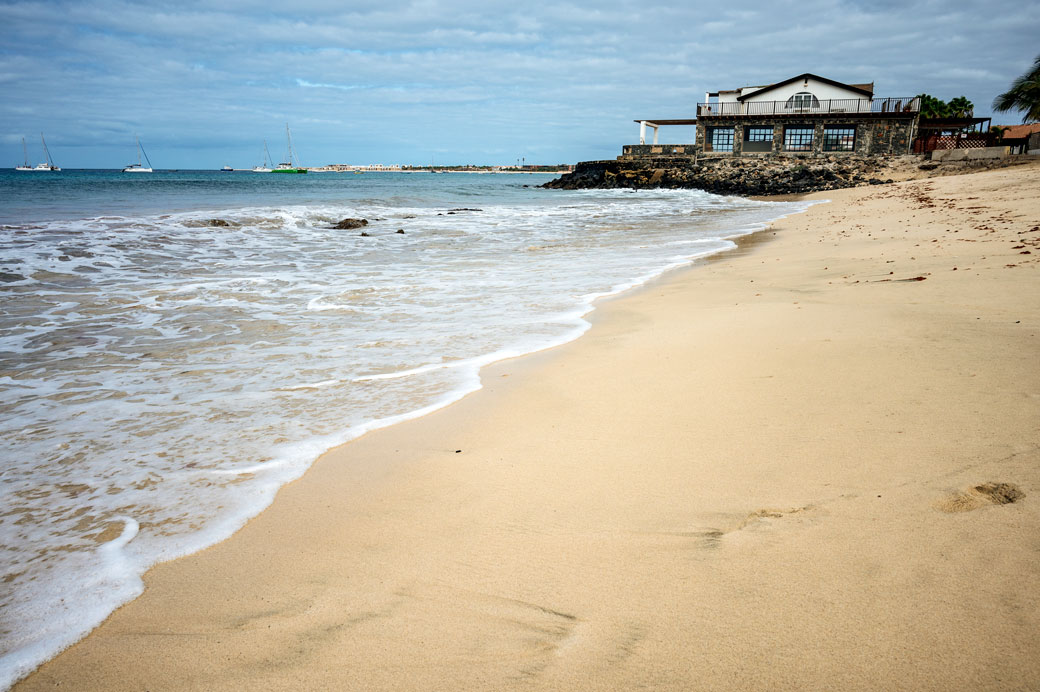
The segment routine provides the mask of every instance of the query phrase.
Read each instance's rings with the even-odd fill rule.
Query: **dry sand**
[[[834,200],[786,220],[723,258],[680,272],[599,308],[592,330],[573,344],[485,369],[485,389],[436,414],[374,433],[325,455],[301,480],[283,488],[274,505],[231,539],[205,552],[153,568],[144,595],[18,686],[17,690],[437,689],[1040,689],[1040,282],[1040,164],[982,173],[814,195]]]

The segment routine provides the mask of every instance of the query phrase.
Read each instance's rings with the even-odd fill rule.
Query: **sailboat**
[[[258,172],[267,173],[272,172],[271,162],[266,140],[264,140],[264,155],[262,163],[251,170],[254,172]]]
[[[131,164],[122,169],[122,172],[145,173],[149,173],[153,172],[150,162],[139,141],[139,137],[135,136],[138,150],[138,162],[135,164]],[[142,165],[142,154],[148,165],[147,167]]]
[[[41,140],[46,159],[46,161],[38,164],[32,169],[35,171],[61,171],[60,167],[56,166],[53,162],[49,153],[49,150],[46,144],[43,134],[41,132]]]
[[[28,158],[26,145],[24,136],[22,139],[23,144],[23,148],[24,164],[15,167],[15,171],[31,171],[34,169],[30,166]]]
[[[303,174],[307,173],[307,169],[299,166],[298,162],[295,158],[295,154],[292,147],[291,136],[288,125],[286,123],[287,141],[288,148],[287,157],[288,161],[280,163],[270,172],[275,173],[280,173]]]

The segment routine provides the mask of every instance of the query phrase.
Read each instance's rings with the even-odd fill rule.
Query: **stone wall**
[[[775,117],[764,116],[754,118],[753,122],[746,117],[712,117],[708,120],[702,119],[697,122],[697,142],[710,143],[709,129],[713,127],[734,127],[733,153],[729,156],[797,156],[902,155],[908,152],[917,117],[869,117],[829,114],[824,116],[812,115],[803,120],[789,116]],[[857,129],[853,151],[823,151],[824,131],[827,126],[853,126]],[[783,149],[785,127],[804,126],[813,128],[812,151],[787,151]],[[744,152],[744,136],[746,128],[771,127],[773,132],[772,146],[768,152]],[[700,152],[721,154],[721,152],[705,152],[701,147]]]
[[[650,145],[623,145],[623,151],[622,155],[625,157],[636,157],[666,155],[687,155],[692,156],[696,154],[698,147],[694,144],[654,144]]]
[[[613,160],[580,162],[574,171],[547,183],[542,187],[566,189],[605,188],[685,188],[700,189],[721,194],[764,195],[800,193],[888,182],[879,178],[884,168],[879,157],[837,156],[810,157],[806,155],[798,158],[784,157],[721,157],[695,159],[688,156],[663,156]]]

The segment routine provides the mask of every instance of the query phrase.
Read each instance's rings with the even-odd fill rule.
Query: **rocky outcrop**
[[[332,229],[339,230],[350,230],[364,227],[368,225],[368,221],[366,219],[346,218],[341,220],[331,227]]]
[[[606,188],[693,188],[720,194],[751,195],[794,194],[888,182],[877,176],[884,173],[884,163],[873,157],[780,158],[724,157],[701,159],[689,157],[644,157],[625,160],[590,161],[577,164],[574,171],[547,183],[542,187],[563,189]]]

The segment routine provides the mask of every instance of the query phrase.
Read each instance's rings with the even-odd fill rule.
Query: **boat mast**
[[[264,143],[264,157],[262,165],[264,167],[269,168],[273,166],[273,163],[270,159],[269,151],[268,146],[265,138]]]
[[[23,148],[24,164],[26,168],[30,166],[27,153],[27,149],[24,136],[23,139]]]
[[[49,150],[46,144],[43,133],[41,131],[41,140],[45,154],[46,159],[49,167],[53,168],[54,166],[53,162],[49,153]]]
[[[292,166],[298,167],[298,162],[295,158],[291,140],[291,136],[289,128],[288,123],[286,123],[287,140],[288,150],[288,161],[291,167]]]
[[[139,158],[140,160],[140,155],[143,154],[145,160],[148,164],[148,168],[151,169],[152,165],[146,153],[143,149],[143,147],[140,142],[138,137]]]

